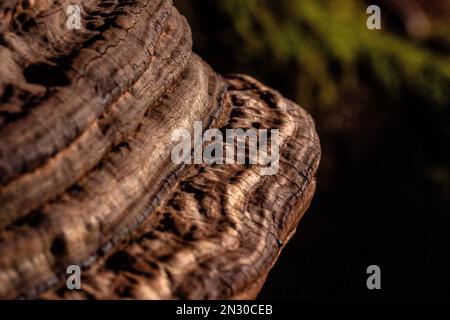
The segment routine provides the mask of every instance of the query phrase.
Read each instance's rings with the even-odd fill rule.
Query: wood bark
[[[245,75],[218,76],[204,61],[191,51],[192,40],[188,23],[168,0],[116,1],[85,0],[35,1],[9,1],[0,2],[0,192],[0,298],[78,298],[201,299],[254,298],[285,244],[292,236],[314,193],[316,173],[320,158],[320,144],[311,116],[303,109],[274,90]],[[171,133],[178,128],[193,128],[195,121],[202,121],[206,128],[216,128],[222,131],[233,128],[280,129],[280,166],[277,175],[262,176],[257,165],[176,165],[171,159]],[[66,267],[73,264],[82,266],[82,290],[65,289]],[[65,7],[77,4],[82,8],[82,30],[67,29]]]

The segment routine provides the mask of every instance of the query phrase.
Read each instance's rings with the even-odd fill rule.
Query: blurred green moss
[[[279,66],[286,66],[288,62],[298,70],[295,81],[298,85],[295,99],[311,107],[324,108],[339,105],[339,91],[349,94],[358,89],[358,84],[368,77],[375,82],[382,93],[391,96],[401,93],[401,86],[410,87],[424,100],[438,108],[446,106],[449,100],[450,58],[432,52],[417,44],[397,36],[386,30],[376,31],[368,30],[365,26],[366,19],[365,8],[361,2],[344,0],[326,1],[300,1],[284,0],[278,1],[246,0],[218,1],[214,4],[231,23],[233,30],[229,30],[229,37],[234,36],[236,61],[256,60],[261,65],[270,64],[269,69]],[[340,73],[336,75],[330,68],[330,62]],[[361,64],[364,64],[366,74],[359,73]]]
[[[241,54],[247,57],[265,57],[269,52],[271,65],[283,65],[288,61],[293,61],[299,71],[298,77],[306,78],[307,82],[296,79],[299,83],[297,100],[305,100],[317,107],[324,108],[339,104],[338,91],[350,92],[356,90],[359,82],[364,80],[358,72],[358,68],[363,60],[372,81],[376,81],[380,91],[391,96],[401,93],[401,86],[409,86],[426,101],[438,108],[446,106],[449,100],[450,56],[442,56],[384,30],[371,31],[365,27],[366,19],[365,8],[361,2],[344,0],[326,1],[299,1],[283,0],[274,2],[253,0],[228,0],[216,2],[220,9],[232,22],[241,44],[237,46]],[[330,71],[330,60],[343,73],[337,76]],[[307,92],[316,87],[317,96],[309,96]]]

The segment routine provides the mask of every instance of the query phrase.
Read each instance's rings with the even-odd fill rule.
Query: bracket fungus
[[[292,236],[314,193],[316,172],[320,158],[320,145],[312,118],[306,111],[277,92],[247,75],[219,75],[191,50],[192,40],[188,23],[168,0],[120,1],[76,0],[22,1],[8,0],[0,3],[0,206],[0,298],[51,298],[222,299],[255,297],[283,247]],[[279,129],[279,168],[275,175],[261,175],[256,164],[174,164],[170,156],[174,143],[170,135],[176,128],[193,128],[194,121],[201,121],[205,129],[252,128]],[[82,266],[82,285],[80,291],[66,288],[66,268],[71,265]],[[69,5],[80,5],[82,29],[67,29],[65,8]]]

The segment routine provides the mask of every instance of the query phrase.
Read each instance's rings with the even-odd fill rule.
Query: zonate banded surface
[[[82,5],[82,30],[73,31],[65,28],[67,1],[33,1],[26,6],[20,1],[8,1],[0,4],[0,14],[6,17],[0,27],[0,96],[0,297],[7,298],[205,298],[254,298],[283,247],[293,234],[314,193],[316,173],[320,158],[320,146],[312,118],[300,107],[249,76],[239,75],[221,77],[191,51],[190,28],[169,1],[70,1]],[[178,128],[192,129],[195,121],[201,121],[206,128],[278,129],[280,133],[280,157],[278,174],[261,176],[260,165],[178,165],[171,160],[171,133]],[[65,290],[65,269],[72,264],[82,265],[82,290]]]

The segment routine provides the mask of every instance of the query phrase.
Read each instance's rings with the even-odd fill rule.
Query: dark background
[[[276,89],[308,110],[314,117],[321,141],[323,154],[318,176],[318,188],[310,208],[301,222],[296,235],[285,248],[260,294],[259,298],[405,298],[450,297],[450,12],[450,1],[397,0],[372,2],[345,0],[283,0],[279,1],[235,0],[175,0],[175,6],[187,17],[193,32],[194,50],[220,73],[248,73]],[[368,4],[379,4],[382,15],[382,30],[367,30],[366,25]],[[369,291],[366,287],[366,267],[372,264],[381,266],[381,290]]]

